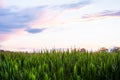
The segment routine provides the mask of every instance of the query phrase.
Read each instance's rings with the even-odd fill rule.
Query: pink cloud
[[[68,14],[70,12],[76,11],[81,9],[82,8],[84,7],[77,7],[77,8],[63,9],[62,10],[60,9],[61,10],[57,9],[59,10],[48,8],[49,9],[44,9],[40,14],[40,15],[37,19],[30,23],[29,24],[30,27],[33,28],[43,28],[50,27],[56,25],[67,23],[71,22],[72,21],[76,21],[76,19],[72,20],[74,19],[71,19],[71,16],[69,19],[69,17],[65,19],[64,16]]]
[[[59,11],[48,10],[44,10],[41,15],[40,13],[40,16],[38,17],[39,18],[29,24],[29,26],[31,26],[33,28],[43,28],[49,25],[50,27],[50,23],[51,25],[54,21],[55,23],[55,21],[58,17],[60,15]]]
[[[79,21],[83,21],[79,18],[75,19],[77,18],[71,18],[71,16],[69,16],[65,18],[66,15],[70,12],[75,11],[73,10],[77,11],[79,9],[74,8],[76,9],[71,9],[67,10],[69,9],[60,11],[58,10],[47,10],[43,11],[41,15],[39,16],[41,17],[37,17],[39,18],[29,24],[30,27],[33,28],[42,28],[51,27],[57,25],[61,25],[62,24],[74,22]]]
[[[10,33],[0,34],[0,42],[2,42],[10,39],[16,36],[23,35],[23,34],[27,34],[25,31],[25,29],[17,29],[19,30],[14,30],[11,32]]]
[[[4,0],[0,0],[0,7],[4,7],[5,5],[5,1]]]
[[[59,11],[61,10],[55,10],[47,9],[43,11],[42,10],[42,15],[39,16],[41,17],[37,17],[39,18],[29,24],[30,27],[33,28],[46,28],[55,26],[65,24],[80,22],[84,22],[98,20],[113,18],[119,18],[120,16],[120,11],[108,11],[100,13],[94,14],[89,14],[82,17],[81,16],[77,17],[74,17],[74,15],[69,16],[71,15],[67,15],[74,10],[77,11],[76,7],[75,9],[65,10]]]

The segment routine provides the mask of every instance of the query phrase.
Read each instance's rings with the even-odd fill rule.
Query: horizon
[[[120,46],[120,16],[120,12],[119,5],[120,1],[116,0],[102,0],[98,1],[94,0],[66,0],[62,1],[58,0],[51,0],[53,1],[47,0],[23,0],[19,1],[13,0],[0,0],[0,48],[6,49],[9,50],[14,50],[12,51],[23,49],[48,49],[57,48],[55,49],[64,48],[62,49],[70,48],[75,46],[77,48],[84,48],[88,50],[97,50],[102,47],[110,48],[111,47],[116,46]]]
[[[31,47],[27,48],[23,48],[25,47],[19,48],[13,48],[15,49],[11,48],[8,48],[8,49],[4,47],[0,46],[0,50],[4,51],[2,50],[7,51],[11,51],[15,52],[13,51],[18,52],[39,52],[43,51],[43,52],[47,50],[49,51],[53,50],[57,50],[64,51],[70,50],[70,51],[75,49],[78,50],[84,49],[89,52],[92,52],[90,51],[95,52],[101,50],[105,50],[106,48],[108,53],[109,52],[112,50],[116,50],[114,49],[119,48],[120,50],[120,47],[118,46],[105,47],[101,47],[94,49],[90,48],[92,49],[82,48],[84,47],[79,47],[73,46],[75,47],[72,46],[68,48],[56,48],[55,46],[52,48],[29,48]]]

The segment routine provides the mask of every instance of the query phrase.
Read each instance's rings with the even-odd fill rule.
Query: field
[[[103,52],[85,52],[83,53],[78,50],[74,50],[70,51],[68,50],[64,52],[55,50],[50,51],[50,52],[46,50],[45,52],[37,52],[32,53],[16,52],[0,52],[0,80],[120,80],[120,52],[115,53]]]

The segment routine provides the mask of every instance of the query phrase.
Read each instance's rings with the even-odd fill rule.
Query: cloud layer
[[[27,9],[23,11],[17,12],[13,12],[8,9],[4,9],[0,8],[0,33],[8,33],[15,29],[27,28],[28,26],[26,25],[36,19],[37,15],[36,17],[37,13],[41,12],[38,10],[40,9],[34,10],[36,9]]]
[[[40,17],[42,21],[45,17],[41,16],[43,14],[47,14],[45,13],[43,12],[47,10],[47,11],[47,13],[51,13],[52,14],[51,12],[48,12],[50,10],[57,10],[53,8],[58,7],[60,8],[58,9],[69,9],[78,8],[84,6],[90,2],[86,1],[82,1],[81,3],[81,1],[77,3],[66,4],[57,6],[48,7],[50,6],[40,6],[38,7],[25,9],[21,11],[16,11],[18,12],[14,11],[10,10],[12,9],[6,8],[0,8],[0,33],[2,34],[12,32],[12,30],[18,29],[25,28],[29,27],[28,24],[33,21],[37,19],[37,18],[39,14],[39,19]],[[51,16],[51,15],[47,15],[50,16]],[[54,13],[53,15],[55,15]]]
[[[23,32],[21,34],[25,32],[31,33],[31,29],[29,32],[29,30],[25,30],[29,28],[28,24],[33,21],[39,16],[37,15],[41,16],[42,12],[42,9],[45,7],[38,7],[36,8],[30,8],[19,11],[13,11],[10,9],[4,8],[0,8],[0,37],[1,37],[0,41],[7,40],[5,39],[11,38],[8,36],[11,36],[15,34],[19,34],[18,31],[19,31]],[[33,28],[32,32],[36,33],[33,31],[35,30],[37,30]],[[8,38],[5,38],[7,37],[3,35],[7,35]],[[40,29],[39,33],[41,31]]]
[[[20,46],[24,47],[22,46],[30,47],[28,46],[40,48],[40,46],[47,47],[52,45],[56,45],[56,44],[62,47],[64,45],[70,46],[75,44],[77,45],[86,44],[88,47],[87,43],[90,44],[94,43],[95,46],[99,41],[101,42],[108,41],[108,34],[109,36],[110,34],[109,41],[112,41],[113,37],[115,39],[120,41],[120,39],[118,39],[119,35],[115,38],[115,35],[119,33],[119,24],[120,10],[118,9],[119,5],[119,0],[116,3],[114,0],[108,1],[110,0],[102,0],[98,1],[92,0],[17,0],[4,0],[6,2],[1,2],[2,0],[0,0],[0,40],[0,44],[8,46],[16,46],[14,47]],[[114,29],[115,32],[113,32],[113,28],[112,25],[117,26]],[[107,40],[102,40],[106,38],[107,36]],[[111,39],[111,34],[112,36],[112,38]],[[105,33],[108,32],[107,34]]]

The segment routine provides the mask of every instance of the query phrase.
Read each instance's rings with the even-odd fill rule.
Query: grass
[[[120,52],[116,53],[100,52],[89,52],[91,53],[86,52],[82,53],[78,50],[73,50],[71,51],[67,50],[66,52],[62,51],[64,52],[53,50],[51,52],[47,51],[43,52],[35,53],[28,54],[23,52],[0,52],[0,80],[120,80],[120,75],[119,77],[120,71]]]

